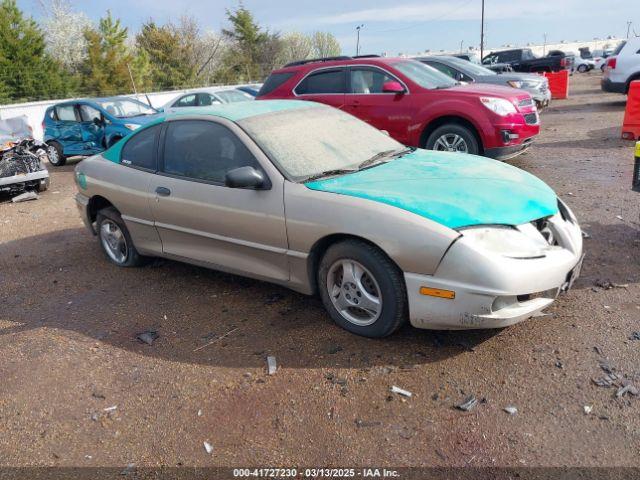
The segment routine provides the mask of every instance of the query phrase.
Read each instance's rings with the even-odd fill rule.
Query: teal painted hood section
[[[417,214],[453,229],[462,227],[487,224],[518,225],[558,213],[557,197],[551,188],[538,178],[522,170],[504,163],[482,157],[460,154],[417,150],[412,153],[384,164],[354,173],[307,183],[307,187],[314,190],[358,197],[384,203]]]

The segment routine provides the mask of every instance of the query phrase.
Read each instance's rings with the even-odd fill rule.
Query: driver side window
[[[245,166],[250,166],[260,170],[258,162],[240,139],[226,127],[215,122],[192,120],[170,122],[166,132],[164,154],[164,164],[163,171],[168,174],[213,183],[224,184],[226,173],[230,170]]]

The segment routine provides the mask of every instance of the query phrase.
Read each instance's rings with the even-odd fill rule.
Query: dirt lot
[[[606,375],[598,363],[604,362],[640,386],[640,340],[632,340],[633,331],[640,330],[640,194],[630,191],[633,157],[632,143],[619,140],[625,97],[601,93],[598,75],[574,75],[570,100],[556,101],[543,115],[543,133],[531,151],[512,162],[544,179],[571,205],[591,239],[586,240],[587,257],[581,280],[543,316],[504,330],[454,333],[421,331],[408,327],[385,341],[358,338],[333,325],[318,301],[275,286],[164,260],[140,269],[119,269],[106,262],[95,239],[82,227],[74,202],[73,163],[52,171],[52,187],[36,202],[0,205],[0,465],[11,466],[177,466],[547,466],[640,466],[640,397],[615,398],[616,388],[597,387],[591,380]],[[483,401],[469,413],[452,407],[471,393]],[[155,330],[161,336],[151,347],[136,340],[137,332]],[[266,374],[266,355],[275,355],[280,369],[272,377]],[[393,384],[411,391],[414,397],[405,399],[388,391]],[[627,287],[606,289],[595,285],[607,281]],[[519,411],[513,417],[502,410],[511,404]],[[205,453],[204,440],[213,445],[213,454]]]

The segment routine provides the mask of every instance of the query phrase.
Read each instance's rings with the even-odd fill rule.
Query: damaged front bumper
[[[28,173],[23,173],[5,177],[0,177],[0,192],[17,192],[30,189],[33,189],[41,191],[45,190],[49,187],[50,179],[47,169]]]
[[[583,258],[581,229],[575,221],[563,219],[559,213],[547,220],[554,232],[557,244],[548,249],[541,258],[509,258],[497,255],[477,255],[467,239],[463,236],[453,244],[443,259],[435,274],[431,276],[411,273],[405,273],[411,324],[418,328],[451,330],[501,328],[512,325],[537,315],[554,302],[558,295],[569,290],[580,273]]]

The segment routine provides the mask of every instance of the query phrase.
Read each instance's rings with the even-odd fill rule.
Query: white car
[[[575,62],[574,67],[577,71],[581,73],[585,73],[592,70],[596,67],[596,63],[593,59],[583,58],[579,56],[575,56]]]
[[[627,94],[629,89],[630,83],[635,80],[640,80],[640,37],[635,37],[622,42],[614,51],[612,55],[607,59],[603,77],[601,81],[601,86],[602,90],[607,92]]]
[[[204,90],[188,92],[173,99],[163,106],[159,111],[167,111],[171,109],[187,107],[204,107],[214,105],[249,101],[253,101],[254,97],[247,92],[237,89],[213,90],[208,89]]]

